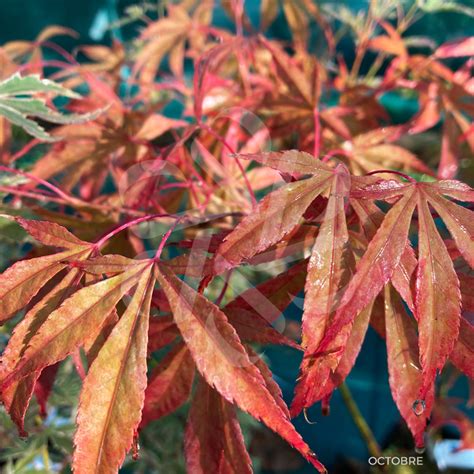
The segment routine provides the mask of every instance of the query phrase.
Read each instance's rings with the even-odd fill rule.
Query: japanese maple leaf
[[[235,407],[204,381],[200,379],[195,395],[193,399],[184,437],[184,443],[186,466],[189,473],[204,474],[208,472],[237,472],[245,474],[252,474],[250,457],[246,449],[241,429],[236,414]]]
[[[81,187],[84,194],[88,189],[93,198],[99,193],[109,173],[108,166],[114,157],[116,176],[117,182],[120,178],[120,169],[129,167],[137,161],[146,159],[152,150],[149,141],[176,126],[182,126],[183,122],[170,119],[158,114],[144,114],[140,112],[128,112],[120,111],[112,107],[102,121],[93,122],[87,125],[69,125],[55,129],[54,134],[58,134],[63,138],[63,142],[52,147],[50,151],[37,161],[31,173],[42,179],[50,179],[60,174],[65,173],[62,185],[64,189],[70,190],[78,183],[85,180],[91,181],[93,185]]]
[[[265,165],[289,174],[313,174],[309,178],[287,184],[267,195],[258,205],[255,211],[246,216],[229,235],[225,237],[215,256],[215,272],[219,273],[238,264],[242,261],[250,258],[277,243],[300,223],[303,215],[315,198],[329,188],[334,177],[333,169],[308,154],[294,151],[280,153],[266,153],[251,155],[239,155],[245,158],[253,159]]]
[[[459,165],[458,160],[460,145],[460,138],[464,137],[469,148],[474,154],[474,137],[469,133],[470,125],[469,117],[473,115],[473,109],[468,99],[472,94],[470,67],[469,62],[458,71],[454,72],[438,60],[443,58],[469,56],[472,52],[472,42],[461,40],[454,44],[441,45],[432,56],[412,55],[408,54],[402,40],[396,32],[392,32],[392,38],[382,40],[383,36],[372,39],[372,46],[385,51],[388,46],[391,54],[396,55],[384,78],[387,87],[406,87],[419,92],[419,100],[420,110],[412,120],[410,129],[410,133],[419,133],[436,125],[444,115],[442,135],[441,157],[438,169],[438,177],[446,179],[453,178],[457,173]]]
[[[195,365],[188,348],[183,343],[179,343],[167,354],[152,373],[146,389],[141,424],[141,428],[147,425],[150,421],[159,419],[164,416],[173,412],[185,403],[189,398],[191,394],[193,381],[195,376]]]
[[[227,401],[235,404],[263,422],[293,446],[320,471],[325,471],[323,467],[289,421],[287,414],[281,407],[281,401],[275,399],[275,392],[270,391],[264,377],[258,367],[250,360],[249,355],[226,316],[220,309],[173,274],[166,266],[161,265],[156,268],[156,276],[168,300],[176,324],[187,346],[202,377]]]
[[[38,310],[26,318],[32,333],[27,333],[24,325],[20,326],[19,334],[13,340],[13,344],[26,333],[20,358],[13,359],[18,352],[16,346],[7,349],[5,357],[8,363],[1,375],[2,393],[7,394],[15,385],[38,375],[44,369],[57,363],[82,346],[91,346],[101,332],[107,331],[108,336],[100,341],[100,348],[93,357],[89,357],[91,367],[84,381],[78,416],[78,428],[75,438],[74,468],[78,472],[117,471],[130,447],[140,420],[146,384],[146,367],[149,309],[154,281],[152,270],[154,261],[129,261],[123,272],[104,280],[97,281],[75,291],[65,280],[67,292],[63,295],[60,286],[42,308],[40,303]],[[118,320],[110,315],[119,301],[136,286],[129,305]],[[82,272],[78,261],[74,261],[74,271]],[[103,377],[106,365],[109,376]],[[101,383],[101,391],[96,389]]]
[[[44,49],[48,47],[55,50],[56,46],[50,40],[57,36],[69,36],[77,39],[78,35],[75,31],[68,28],[55,25],[44,28],[34,41],[12,41],[5,44],[2,47],[9,58],[18,64],[28,63],[28,73],[42,73],[44,66]]]
[[[229,155],[228,151],[225,147],[220,153],[222,147],[220,142],[196,139],[193,145],[194,166],[196,166],[197,158],[202,158],[202,165],[199,165],[199,170],[207,186],[201,186],[190,194],[191,203],[197,206],[205,205],[208,212],[216,213],[227,212],[247,212],[251,207],[248,197],[248,186],[256,193],[282,180],[278,172],[269,169],[259,168],[249,169],[250,162],[241,161],[237,164],[237,158]],[[233,146],[233,149],[241,151],[246,150],[250,152],[254,149],[258,150],[268,135],[266,130],[243,143],[237,143],[237,138],[232,139],[232,135],[237,135],[240,131],[237,127],[233,128],[231,124],[228,128],[227,133],[224,137],[228,146]],[[207,190],[211,186],[213,186],[212,192]]]
[[[289,130],[297,130],[304,140],[301,146],[306,146],[311,142],[320,140],[315,134],[315,109],[318,113],[317,117],[321,122],[322,127],[329,129],[338,136],[347,140],[351,138],[350,131],[343,118],[351,113],[351,109],[347,107],[335,106],[324,108],[320,106],[322,84],[325,80],[324,73],[318,63],[308,55],[300,58],[292,58],[286,54],[282,48],[274,42],[270,42],[264,38],[260,38],[261,43],[271,53],[275,67],[274,77],[277,84],[266,96],[261,108],[266,117],[271,110],[267,123],[272,132],[272,136],[287,136]]]
[[[203,49],[208,32],[207,27],[212,18],[213,0],[207,0],[196,7],[192,13],[187,11],[183,5],[168,5],[168,16],[150,24],[143,30],[140,36],[143,46],[138,53],[134,66],[134,75],[138,74],[141,81],[145,83],[153,82],[158,69],[165,56],[168,55],[169,66],[173,73],[180,78],[183,74],[183,66],[186,40],[190,42],[190,49],[197,53]]]
[[[387,214],[377,232],[357,266],[356,272],[347,287],[334,317],[333,324],[327,331],[316,352],[322,356],[343,327],[371,302],[392,275],[403,254],[413,212],[416,208],[418,212],[418,263],[416,277],[416,295],[414,312],[418,325],[422,381],[419,391],[419,399],[423,401],[432,388],[436,372],[442,369],[458,338],[461,313],[460,302],[459,282],[447,249],[435,225],[429,206],[433,207],[445,223],[464,259],[472,266],[474,262],[472,212],[450,200],[446,196],[459,200],[472,201],[473,192],[468,186],[452,181],[442,181],[435,183],[397,183],[387,187],[387,183],[366,187],[366,199],[390,199],[400,197]]]
[[[419,343],[415,325],[413,319],[405,311],[399,297],[390,285],[386,285],[384,295],[387,354],[390,386],[393,398],[401,414],[412,433],[416,446],[420,448],[424,447],[424,433],[434,402],[434,387],[430,388],[422,401],[418,399],[420,388],[423,382],[423,377],[419,365]]]
[[[79,404],[73,464],[75,472],[116,472],[131,446],[145,407],[144,423],[174,410],[188,398],[194,373],[194,363],[202,375],[229,404],[234,403],[265,423],[301,452],[304,457],[320,470],[324,469],[289,421],[287,408],[268,368],[261,361],[251,362],[256,355],[242,344],[224,312],[177,277],[165,263],[157,263],[154,259],[137,261],[111,255],[95,257],[82,261],[78,258],[73,262],[73,272],[109,276],[104,280],[95,280],[78,290],[70,286],[70,279],[77,279],[74,273],[26,318],[5,354],[5,369],[1,374],[2,393],[8,393],[17,384],[38,376],[45,368],[53,366],[80,347],[88,347],[90,368],[85,378]],[[169,354],[152,376],[147,392],[146,363],[148,349],[149,313],[154,291],[155,277],[159,282],[184,343]],[[42,240],[52,243],[69,236],[57,225]],[[119,318],[112,314],[119,301],[129,292],[134,294]],[[284,292],[275,302],[281,301],[289,301]],[[230,453],[223,463],[234,463]],[[179,385],[165,383],[170,378]]]
[[[31,338],[51,312],[78,288],[82,272],[73,268],[67,275],[63,275],[70,262],[88,258],[94,251],[92,244],[79,240],[63,227],[53,223],[16,218],[29,234],[42,244],[65,249],[55,254],[18,262],[0,276],[2,292],[2,306],[3,320],[13,316],[33,299],[37,293],[44,292],[26,313],[25,318],[17,325],[1,358],[3,375],[13,369],[23,354]],[[1,398],[8,412],[19,429],[20,433],[24,433],[24,417],[37,382],[41,374],[39,370],[28,376],[14,383],[2,391]],[[48,389],[40,394],[43,400],[47,397]],[[50,279],[54,288],[44,288]]]
[[[320,400],[327,399],[351,371],[363,343],[370,319],[377,311],[370,302],[354,319],[343,326],[320,357],[314,357],[314,351],[324,338],[326,330],[333,324],[339,304],[350,279],[354,275],[358,248],[367,249],[367,243],[362,236],[349,232],[346,220],[346,205],[348,201],[353,208],[368,239],[372,239],[383,219],[383,214],[373,203],[352,199],[346,200],[350,190],[349,176],[346,172],[335,179],[324,217],[312,250],[312,254],[308,267],[308,275],[305,287],[305,299],[303,317],[303,347],[305,351],[291,409],[293,416]],[[416,266],[416,260],[409,245],[405,243],[405,248],[399,263],[392,276],[392,281],[409,306],[414,307],[411,292],[411,281],[413,272]]]
[[[125,60],[125,49],[123,44],[114,38],[111,47],[103,45],[85,45],[78,48],[78,51],[87,57],[90,62],[81,62],[80,64],[67,66],[53,75],[56,80],[60,79],[64,79],[63,83],[65,87],[72,89],[82,84],[87,83],[91,86],[99,84],[104,82],[110,85],[111,89],[116,90],[120,82],[120,72]]]
[[[431,175],[432,171],[419,159],[411,152],[405,148],[393,143],[405,133],[407,127],[399,126],[379,128],[358,134],[349,140],[343,141],[331,139],[328,136],[325,141],[329,155],[337,155],[341,157],[350,169],[352,173],[361,175],[379,169],[399,169],[403,171],[414,171]]]
[[[46,283],[58,273],[68,267],[66,262],[88,257],[92,250],[92,244],[82,241],[71,234],[64,228],[56,224],[42,221],[32,221],[21,218],[15,219],[36,239],[45,245],[64,249],[55,254],[20,261],[7,269],[0,277],[0,323],[5,322],[27,305]]]
[[[132,444],[134,434],[139,424],[145,396],[147,363],[146,362],[149,313],[154,281],[151,264],[144,264],[133,296],[127,308],[101,348],[88,373],[81,392],[77,422],[77,431],[74,438],[75,448],[73,462],[74,471],[79,473],[102,472],[117,472]]]

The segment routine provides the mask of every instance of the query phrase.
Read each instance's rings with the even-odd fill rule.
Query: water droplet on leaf
[[[424,400],[419,400],[418,398],[413,404],[412,409],[415,415],[417,416],[421,416],[424,412],[426,408],[426,404]]]
[[[418,454],[423,454],[425,451],[425,447],[423,446],[419,447],[415,447],[415,452]]]

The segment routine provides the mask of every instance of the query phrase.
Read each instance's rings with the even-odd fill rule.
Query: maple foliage
[[[474,356],[473,338],[474,190],[467,184],[473,165],[472,92],[472,37],[438,45],[430,55],[413,52],[407,30],[413,20],[412,10],[391,23],[372,5],[361,23],[351,24],[357,38],[351,67],[337,51],[339,41],[330,15],[309,0],[261,2],[260,28],[256,31],[241,0],[226,2],[223,10],[235,21],[235,32],[213,25],[212,2],[182,1],[169,5],[163,17],[149,18],[134,45],[84,46],[79,49],[88,60],[82,63],[52,43],[61,60],[48,62],[43,55],[55,35],[75,35],[68,29],[50,26],[33,42],[13,42],[0,47],[0,197],[0,219],[24,236],[16,243],[23,253],[0,274],[0,321],[10,335],[0,360],[0,401],[23,437],[27,435],[25,419],[34,395],[44,416],[61,363],[70,356],[83,384],[78,403],[72,467],[75,473],[117,473],[129,452],[136,458],[139,437],[149,424],[189,405],[183,443],[186,468],[189,473],[252,473],[252,466],[238,417],[240,409],[279,435],[320,473],[326,468],[290,420],[320,401],[325,410],[333,393],[349,377],[370,326],[386,341],[389,383],[395,404],[421,450],[428,433],[450,422],[460,427],[463,448],[472,447],[472,424],[439,390],[440,374],[448,367],[473,380]],[[302,354],[300,370],[290,407],[258,349],[269,344],[283,346]],[[381,99],[387,93],[407,93],[416,99],[418,110],[405,124],[395,124]],[[300,335],[278,329],[278,320],[298,295],[304,295]],[[291,49],[265,35],[281,8],[292,37]],[[409,142],[438,129],[437,155],[427,160]],[[318,24],[326,55],[316,55],[309,45],[311,24]],[[68,98],[62,115],[51,101],[57,94]],[[180,117],[168,117],[169,106],[179,101],[184,108]],[[25,131],[22,145],[14,144],[12,129]],[[377,55],[368,73],[361,66],[375,51]],[[450,69],[452,57],[460,61],[458,70]],[[22,163],[41,144],[34,160]],[[56,69],[46,81],[49,66]]]

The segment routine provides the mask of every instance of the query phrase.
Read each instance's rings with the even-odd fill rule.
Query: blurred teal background
[[[0,43],[21,39],[32,40],[46,26],[54,24],[70,27],[80,34],[79,41],[64,37],[59,42],[69,50],[79,44],[99,42],[109,43],[112,35],[125,40],[131,37],[136,27],[127,27],[122,31],[108,31],[107,25],[117,20],[128,5],[138,3],[130,0],[83,0],[79,1],[49,0],[0,0]],[[388,387],[385,343],[370,329],[355,367],[348,379],[348,384],[358,405],[380,444],[386,446],[400,421]],[[352,458],[367,466],[367,450],[337,391],[332,398],[330,417],[322,417],[319,404],[308,411],[308,417],[318,423],[310,425],[300,416],[295,422],[298,429],[328,467],[333,467],[343,458]],[[447,11],[426,16],[424,20],[416,24],[411,34],[425,35],[439,43],[463,36],[474,34],[474,19]],[[300,360],[295,350],[269,347],[265,352],[271,362],[271,366],[288,402],[290,403]],[[413,113],[412,105],[398,98],[393,98],[388,105],[396,121],[403,120]],[[289,38],[289,31],[281,14],[268,32],[272,37]],[[247,0],[245,9],[254,23],[258,24],[259,1]],[[347,0],[343,2],[325,2],[326,4],[350,6],[353,10],[366,9],[367,1]],[[215,13],[215,23],[220,26],[233,26],[218,4]],[[454,393],[464,399],[468,398],[467,384],[463,381],[457,385]],[[299,319],[302,312],[293,305],[285,312],[289,319]],[[342,42],[341,52],[350,60],[350,42]],[[320,41],[316,27],[314,33],[315,45]],[[315,472],[308,467],[298,473]],[[465,1],[464,4],[474,7],[474,1]],[[343,467],[340,472],[351,472]]]

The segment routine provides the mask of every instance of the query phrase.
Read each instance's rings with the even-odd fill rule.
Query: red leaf
[[[400,412],[407,424],[415,440],[416,446],[421,448],[424,444],[423,436],[433,405],[434,392],[433,386],[422,401],[417,402],[422,382],[422,375],[418,359],[418,339],[414,322],[406,313],[398,297],[388,284],[385,289],[385,308],[386,338],[389,374],[389,381],[393,398]],[[419,414],[417,403],[421,406],[425,405],[423,412]]]
[[[325,329],[333,315],[340,298],[341,286],[347,278],[346,271],[351,271],[346,256],[349,236],[346,223],[345,206],[348,201],[350,186],[350,177],[347,170],[342,164],[336,170],[324,218],[314,245],[308,267],[308,275],[306,280],[304,309],[302,327],[303,347],[308,354],[314,352],[321,340]]]
[[[177,325],[199,371],[206,380],[210,384],[225,398],[264,423],[298,450],[310,462],[319,470],[324,471],[323,467],[289,421],[266,387],[265,381],[257,367],[251,362],[235,331],[228,322],[226,316],[220,309],[179,279],[165,267],[161,265],[157,272],[157,278],[170,304]]]
[[[321,172],[331,172],[331,168],[330,168],[318,159],[308,153],[302,152],[295,150],[287,150],[289,151],[277,152],[273,152],[250,154],[237,154],[238,158],[253,160],[263,165],[291,175],[300,174],[315,174]]]
[[[474,202],[474,191],[471,187],[466,184],[459,181],[453,180],[441,180],[428,186],[434,186],[440,194],[446,195],[454,199],[466,202]]]
[[[78,258],[89,250],[80,249],[80,250],[75,249],[55,254],[17,262],[0,275],[0,323],[4,322],[12,317],[20,310],[27,305],[30,301],[47,282],[62,269],[67,268],[63,262],[72,258]]]
[[[99,256],[83,261],[75,262],[77,267],[93,275],[115,275],[132,269],[137,265],[143,264],[143,260],[137,260],[114,254],[108,254],[110,255]]]
[[[287,406],[283,399],[282,392],[278,384],[274,379],[272,373],[270,369],[260,355],[259,355],[249,346],[247,345],[245,346],[250,358],[255,365],[259,370],[263,377],[267,388],[277,404],[282,410],[286,415],[289,419],[290,414]]]
[[[66,228],[53,222],[30,220],[19,217],[15,219],[27,232],[39,242],[45,245],[50,246],[67,249],[77,249],[81,247],[89,248],[93,245],[88,242],[82,241],[69,232]]]
[[[439,195],[435,186],[431,187],[425,185],[424,189],[426,193],[428,201],[433,207],[442,219],[456,243],[456,245],[464,258],[473,269],[474,267],[474,243],[473,239],[474,231],[474,212],[448,200]]]
[[[407,190],[403,196],[388,212],[378,230],[361,259],[357,264],[356,273],[350,281],[338,307],[334,321],[328,329],[317,351],[325,351],[328,345],[343,326],[352,320],[355,316],[372,302],[383,287],[388,282],[399,263],[405,249],[412,215],[416,204],[416,193],[413,187]]]
[[[300,350],[300,346],[276,330],[271,324],[276,321],[298,293],[303,290],[306,276],[306,260],[295,265],[286,271],[256,286],[248,289],[226,305],[223,309],[224,312],[242,340],[264,344],[281,344],[290,346]]]
[[[44,369],[38,379],[34,388],[34,393],[38,402],[40,409],[40,414],[43,418],[47,416],[47,401],[52,391],[57,372],[59,368],[59,363],[58,363]]]
[[[458,171],[459,164],[458,161],[459,152],[458,133],[458,128],[454,119],[451,115],[447,115],[444,121],[442,130],[441,153],[441,157],[438,168],[438,177],[445,179],[449,179],[455,177]]]
[[[292,405],[292,414],[296,415],[303,408],[311,406],[319,399],[319,391],[329,376],[331,370],[336,370],[338,359],[333,359],[333,352],[340,352],[340,338],[343,346],[351,325],[341,330],[339,337],[335,337],[330,348],[322,358],[313,356],[325,334],[326,330],[331,324],[341,296],[343,285],[347,283],[351,266],[350,258],[352,255],[348,247],[349,236],[346,223],[345,206],[348,201],[350,186],[350,177],[345,167],[338,166],[332,186],[326,212],[313,248],[308,268],[308,276],[306,281],[303,319],[302,326],[303,346],[305,353],[300,370],[301,376],[295,391],[295,398]]]
[[[200,380],[192,404],[185,433],[184,446],[187,472],[195,474],[202,474],[213,473],[218,474],[235,473],[252,474],[250,458],[245,447],[243,436],[237,419],[234,407],[202,380]]]
[[[417,262],[414,252],[408,240],[406,247],[392,276],[392,283],[409,307],[412,312],[414,312],[414,305],[412,293],[412,289],[413,277]],[[383,220],[384,216],[375,203],[367,200],[360,200],[352,199],[351,204],[357,214],[368,240],[371,240],[375,235],[378,228]]]
[[[148,352],[150,353],[159,350],[172,342],[179,336],[179,332],[171,316],[158,316],[150,318],[148,341]]]
[[[149,381],[145,394],[145,399],[142,416],[141,427],[142,428],[152,421],[163,417],[174,411],[186,402],[190,395],[195,372],[195,365],[187,347],[183,344],[179,344],[170,351],[159,364],[153,372]]]
[[[456,367],[472,379],[474,379],[474,326],[467,321],[464,317],[460,318],[459,336],[450,355],[450,359]]]
[[[2,378],[12,371],[24,353],[32,337],[39,329],[51,312],[55,310],[62,301],[77,288],[80,272],[74,268],[52,291],[47,294],[35,305],[29,310],[23,319],[16,327],[5,349],[1,359],[1,374]],[[18,427],[20,433],[27,435],[24,431],[24,418],[32,396],[36,381],[40,375],[40,371],[36,371],[30,375],[12,384],[1,392],[1,399],[7,412]]]
[[[420,100],[420,111],[412,120],[412,125],[409,131],[412,134],[420,133],[436,125],[440,119],[439,90],[439,85],[435,82],[430,83],[426,92],[421,95]]]
[[[295,389],[295,394],[290,411],[292,416],[298,415],[303,408],[308,408],[318,401],[323,400],[331,396],[332,392],[342,383],[350,372],[360,351],[368,326],[373,305],[370,306],[358,314],[353,323],[349,323],[342,328],[338,336],[333,340],[326,353],[321,355],[305,354],[300,370],[301,374]],[[338,352],[337,360],[332,356]]]
[[[458,279],[454,270],[452,261],[442,239],[439,235],[426,201],[420,195],[418,199],[419,239],[419,261],[417,273],[416,294],[416,316],[418,321],[420,356],[420,360],[423,371],[423,383],[420,389],[419,399],[423,399],[431,388],[436,376],[436,372],[442,369],[447,358],[451,352],[458,335],[461,314],[460,310],[461,300]]]
[[[293,61],[275,42],[271,42],[260,35],[260,40],[271,53],[280,74],[291,87],[295,94],[297,94],[309,105],[313,106],[313,95],[310,82],[301,70],[295,65]]]

